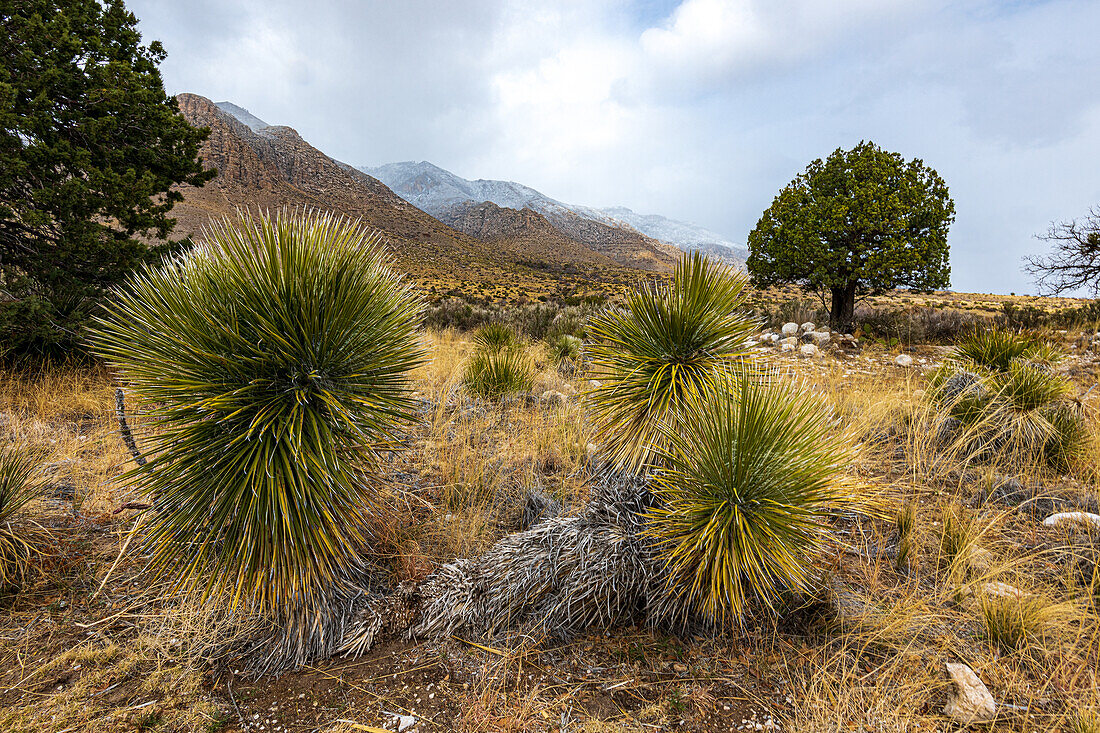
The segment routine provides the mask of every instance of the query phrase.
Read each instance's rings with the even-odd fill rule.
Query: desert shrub
[[[286,630],[281,649],[261,662],[268,666],[294,664],[330,648],[337,634],[330,613],[369,558],[366,518],[377,504],[377,477],[383,455],[401,439],[401,422],[413,418],[407,375],[424,357],[417,335],[422,305],[410,286],[389,268],[377,236],[365,234],[356,223],[332,215],[280,213],[274,217],[245,215],[212,225],[195,250],[138,274],[116,293],[96,327],[95,346],[149,413],[148,465],[135,469],[129,478],[161,507],[144,525],[154,573],[174,576],[178,587],[273,620]]]
[[[535,373],[535,367],[529,355],[523,349],[514,347],[496,350],[485,348],[477,348],[464,367],[464,385],[473,394],[486,399],[495,399],[530,391],[533,385]]]
[[[505,348],[513,348],[519,345],[519,338],[512,328],[500,322],[492,322],[478,329],[472,338],[476,348],[496,351]]]
[[[1058,353],[1051,347],[1032,335],[998,328],[980,328],[971,330],[958,340],[949,358],[956,363],[975,365],[982,368],[998,372],[1007,372],[1012,365],[1023,361],[1039,364],[1049,364],[1058,360]]]
[[[773,308],[765,307],[756,309],[754,314],[760,321],[762,326],[777,329],[787,322],[803,323],[808,321],[816,323],[826,322],[829,314],[818,304],[808,299],[796,297],[782,302]]]
[[[461,331],[471,331],[492,322],[498,314],[495,310],[482,305],[472,304],[459,298],[450,297],[428,306],[425,310],[424,327],[439,330],[450,328]]]
[[[49,532],[44,528],[24,515],[24,508],[42,494],[43,486],[38,476],[38,468],[41,458],[37,453],[14,443],[6,442],[0,445],[0,590],[13,586],[19,586],[31,575],[36,558],[42,555],[45,543],[49,541]]]
[[[688,408],[681,413],[679,429],[670,432],[662,469],[653,479],[659,504],[649,511],[647,533],[657,541],[661,561],[669,574],[669,590],[704,617],[716,621],[740,617],[749,598],[757,598],[771,608],[782,591],[809,592],[816,578],[815,562],[830,541],[826,518],[840,507],[857,503],[842,474],[851,454],[848,441],[833,436],[827,407],[798,384],[781,382],[774,374],[735,376],[727,374],[716,391],[691,394]]]
[[[1050,311],[1042,309],[1030,304],[1021,305],[1010,302],[1003,303],[1001,312],[997,318],[998,322],[1011,329],[1020,329],[1035,330],[1055,328],[1066,329],[1077,328],[1095,332],[1100,324],[1100,300],[1093,300],[1082,305]]]
[[[863,306],[855,309],[852,327],[868,337],[889,343],[941,343],[954,341],[961,335],[974,329],[988,320],[961,311],[922,307],[914,307],[901,309],[877,308]]]
[[[746,277],[693,252],[680,258],[670,283],[648,284],[630,294],[623,309],[609,310],[590,321],[589,330],[595,341],[589,346],[592,378],[602,383],[586,395],[597,430],[606,441],[612,463],[621,468],[637,470],[668,442],[662,425],[675,423],[675,417],[692,393],[711,391],[717,386],[715,380],[731,362],[748,357],[746,339],[757,330],[757,321],[742,311]]]

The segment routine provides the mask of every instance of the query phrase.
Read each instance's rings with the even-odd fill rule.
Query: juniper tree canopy
[[[790,281],[831,297],[830,326],[838,329],[851,323],[856,298],[902,286],[924,292],[949,285],[948,230],[954,219],[954,206],[943,178],[917,158],[909,161],[870,142],[862,142],[851,150],[836,149],[825,161],[815,160],[777,195],[748,238],[750,253],[747,264],[754,285],[761,287]]]
[[[143,46],[135,17],[120,0],[0,0],[0,343],[10,350],[74,344],[81,323],[99,294],[158,249],[164,248],[174,222],[167,214],[182,195],[169,189],[175,182],[201,185],[215,174],[204,170],[196,155],[208,131],[190,127],[179,113],[175,99],[165,94],[158,66],[166,54],[158,42]]]

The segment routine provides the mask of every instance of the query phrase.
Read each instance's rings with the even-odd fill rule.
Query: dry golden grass
[[[416,702],[379,687],[376,677],[426,667],[435,670],[442,724],[421,730],[518,731],[581,730],[592,731],[727,730],[755,712],[771,714],[784,731],[930,731],[947,729],[945,662],[963,661],[976,671],[1000,705],[996,730],[1096,730],[1100,659],[1100,534],[1073,527],[1043,528],[1044,511],[1096,501],[1100,446],[1074,476],[1061,476],[1041,467],[974,461],[936,439],[939,418],[924,399],[922,374],[893,366],[891,353],[869,350],[858,358],[779,359],[834,405],[838,429],[855,433],[864,445],[850,472],[859,483],[879,492],[888,508],[882,522],[854,517],[834,527],[844,546],[828,567],[829,587],[823,598],[775,619],[761,616],[742,634],[707,639],[628,629],[562,642],[513,636],[478,648],[452,641],[440,646],[401,648],[403,668],[386,656],[322,677],[306,672],[247,683],[233,679],[234,693],[203,663],[205,619],[141,591],[141,557],[125,554],[101,591],[97,591],[124,541],[134,514],[109,512],[134,498],[117,480],[130,461],[114,426],[113,385],[104,370],[54,369],[36,375],[6,374],[0,380],[0,431],[48,451],[50,482],[74,488],[78,518],[60,497],[32,508],[40,519],[61,528],[67,538],[46,579],[0,604],[0,731],[216,731],[241,729],[239,717],[275,696],[312,696],[321,679],[334,691],[286,730],[345,732],[385,723],[381,711]],[[409,430],[405,448],[387,464],[392,492],[376,529],[383,568],[394,581],[422,578],[441,562],[478,553],[511,529],[526,491],[536,489],[572,508],[584,501],[590,452],[599,443],[577,398],[556,406],[528,398],[489,403],[467,394],[460,379],[472,346],[465,335],[443,332],[423,335],[432,358],[414,375],[423,421]],[[582,392],[584,375],[562,376],[538,344],[528,347],[540,370],[534,391]],[[996,493],[1010,477],[1024,487],[1023,505]],[[1083,400],[1096,429],[1100,389]],[[1094,377],[1087,369],[1074,377],[1082,394]]]

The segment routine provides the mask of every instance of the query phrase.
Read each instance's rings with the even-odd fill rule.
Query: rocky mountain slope
[[[550,223],[568,236],[622,261],[616,254],[616,248],[627,250],[643,242],[642,251],[646,251],[645,244],[659,243],[685,250],[698,249],[736,265],[743,265],[747,252],[746,248],[700,226],[657,215],[640,215],[624,207],[600,209],[563,203],[525,185],[509,181],[479,179],[468,180],[426,161],[407,161],[360,169],[384,182],[397,194],[433,215],[467,202],[490,202],[502,207],[517,209],[530,208],[544,215]],[[660,262],[669,251],[666,247],[661,253],[653,252],[653,261]],[[642,265],[636,251],[630,264]]]
[[[439,216],[458,207],[489,202],[498,206],[518,210],[526,208],[538,212],[563,235],[624,265],[641,269],[666,270],[671,268],[679,254],[675,248],[646,236],[634,228],[593,208],[568,205],[548,197],[534,189],[515,182],[482,179],[470,181],[425,161],[396,163],[361,170],[385,183],[396,193],[428,213]]]
[[[652,214],[639,214],[626,207],[609,207],[601,210],[602,213],[616,220],[626,223],[646,235],[660,241],[672,244],[687,250],[699,250],[713,257],[717,257],[732,264],[743,267],[749,253],[745,245],[735,243],[712,231],[698,225]]]
[[[267,210],[300,207],[338,212],[361,220],[366,227],[384,234],[401,269],[409,273],[430,293],[497,299],[509,299],[574,292],[592,287],[633,282],[644,274],[615,264],[592,261],[591,252],[547,252],[549,268],[531,266],[530,242],[504,236],[490,243],[453,229],[397,195],[379,180],[329,157],[306,142],[290,127],[269,125],[228,101],[217,105],[198,95],[182,94],[177,97],[182,114],[193,124],[212,129],[201,154],[206,164],[217,169],[220,174],[203,188],[182,187],[184,199],[172,212],[178,222],[176,235],[198,235],[209,218],[230,215],[237,209]]]

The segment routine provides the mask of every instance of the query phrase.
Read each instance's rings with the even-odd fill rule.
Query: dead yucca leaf
[[[711,392],[722,369],[734,361],[749,356],[745,343],[759,325],[744,310],[746,277],[695,253],[685,254],[677,265],[671,282],[639,288],[629,296],[624,309],[607,312],[591,320],[588,330],[594,341],[589,349],[592,378],[602,383],[585,395],[598,431],[609,450],[609,458],[618,469],[637,470],[646,465],[659,449],[668,443],[661,425],[673,423],[689,396]]]
[[[295,664],[330,645],[329,618],[342,597],[355,591],[348,583],[366,562],[366,517],[374,502],[371,487],[382,453],[398,443],[400,422],[413,417],[407,374],[424,359],[417,335],[422,305],[410,286],[389,268],[378,236],[365,234],[357,223],[332,215],[280,213],[272,217],[245,215],[213,225],[195,250],[133,276],[105,306],[106,314],[97,321],[94,344],[149,412],[148,464],[133,471],[129,478],[158,503],[144,528],[155,572],[176,578],[180,587],[277,620],[292,638],[269,665]]]
[[[647,535],[655,540],[668,571],[668,592],[706,618],[718,621],[740,618],[747,602],[754,597],[771,607],[782,591],[808,592],[816,579],[815,562],[831,540],[826,519],[839,510],[866,507],[866,502],[849,484],[843,472],[854,455],[850,440],[834,431],[827,407],[800,384],[782,382],[776,373],[748,375],[725,372],[717,381],[717,390],[692,396],[676,428],[668,431],[668,447],[662,452],[663,468],[654,475],[654,492],[660,502],[647,513]]]
[[[43,546],[50,540],[50,533],[44,527],[25,516],[23,512],[27,505],[42,494],[43,486],[38,473],[42,455],[25,447],[10,443],[0,444],[0,589],[20,585],[30,576],[36,559],[43,554]]]

